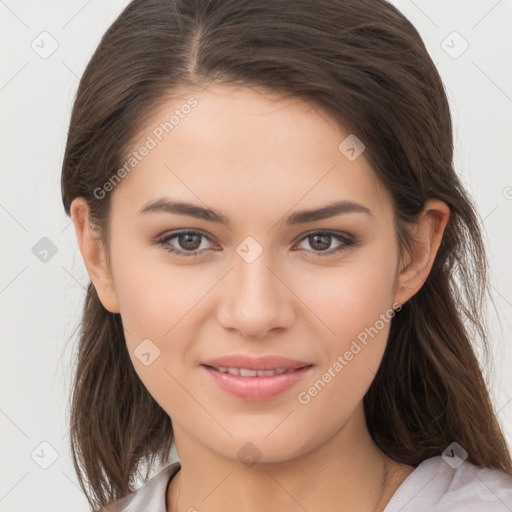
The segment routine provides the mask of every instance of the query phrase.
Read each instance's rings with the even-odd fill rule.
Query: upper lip
[[[295,369],[311,365],[312,363],[305,362],[275,355],[271,355],[259,357],[253,357],[235,354],[208,360],[201,363],[204,365],[217,367],[240,368],[258,370],[271,370],[279,368],[291,369]]]

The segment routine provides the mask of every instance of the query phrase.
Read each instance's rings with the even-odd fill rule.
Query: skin
[[[431,268],[450,214],[447,204],[429,199],[414,232],[418,240],[401,260],[394,230],[391,197],[362,155],[350,162],[337,148],[347,136],[327,113],[300,100],[287,100],[252,89],[213,85],[205,89],[188,89],[162,105],[141,133],[140,140],[193,94],[199,104],[111,191],[112,209],[110,246],[112,268],[106,261],[104,249],[87,222],[89,211],[84,198],[74,199],[71,209],[79,246],[90,276],[106,310],[121,313],[130,356],[138,375],[153,397],[171,417],[182,468],[167,489],[168,512],[195,510],[214,512],[223,510],[266,511],[383,510],[394,492],[414,468],[394,462],[377,447],[367,431],[362,400],[380,364],[389,333],[389,321],[347,365],[307,404],[300,404],[297,393],[308,390],[365,329],[398,304],[403,304],[421,288]],[[198,364],[208,359],[234,353],[253,355],[278,354],[314,364],[308,378],[273,399],[257,402],[233,397],[213,384]],[[138,212],[148,202],[165,196],[212,209],[231,219],[231,227],[193,217],[159,212],[144,215]],[[370,208],[372,215],[355,212],[305,224],[289,226],[279,223],[284,216],[298,210],[318,208],[336,200],[351,200]],[[208,238],[194,239],[205,255],[177,256],[152,242],[157,236],[184,229],[201,230]],[[343,244],[332,237],[319,249],[307,235],[324,229],[349,234],[357,239],[356,245],[330,255],[318,256],[318,252],[329,252]],[[143,365],[133,351],[148,337],[161,353],[149,366]],[[264,250],[250,265],[235,250],[250,235]],[[238,451],[249,441],[262,453],[258,463],[249,468],[237,458]],[[178,250],[188,250],[177,237],[167,243]]]

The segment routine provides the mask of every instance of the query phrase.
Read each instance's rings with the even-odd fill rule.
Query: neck
[[[217,512],[233,509],[255,512],[282,509],[292,512],[312,512],[326,510],[357,510],[361,512],[379,512],[383,510],[398,487],[414,468],[410,466],[400,464],[387,457],[375,444],[368,432],[362,408],[354,414],[341,431],[335,434],[321,446],[310,452],[286,461],[256,464],[248,468],[238,460],[224,457],[195,442],[176,426],[175,430],[176,442],[182,468],[171,482],[167,493],[168,512],[193,512],[197,509],[206,512]]]

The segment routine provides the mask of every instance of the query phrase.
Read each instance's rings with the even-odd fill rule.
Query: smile
[[[249,401],[257,401],[268,400],[274,398],[295,386],[307,375],[311,373],[313,365],[308,365],[297,368],[278,368],[262,370],[257,370],[244,368],[203,365],[199,367],[206,371],[208,377],[219,389],[237,398]]]

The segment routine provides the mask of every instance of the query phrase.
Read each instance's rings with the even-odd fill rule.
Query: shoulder
[[[456,467],[451,467],[440,455],[425,460],[406,478],[388,504],[384,512],[480,512],[510,512],[512,508],[512,476],[497,470],[479,467],[465,461]]]
[[[132,493],[125,497],[115,501],[103,508],[101,512],[141,512],[149,510],[152,512],[166,512],[166,494],[169,483],[179,470],[181,466],[179,462],[174,462],[163,469],[157,474],[145,482],[142,486]]]

